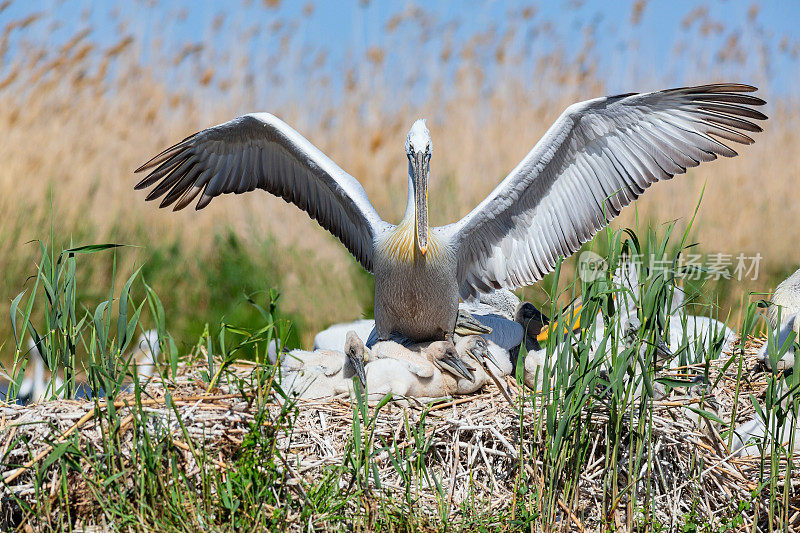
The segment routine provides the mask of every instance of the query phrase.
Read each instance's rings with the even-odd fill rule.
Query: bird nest
[[[297,400],[294,423],[277,434],[284,480],[299,496],[333,467],[346,466],[353,451],[354,413],[370,429],[360,435],[375,467],[366,479],[372,494],[405,502],[412,491],[418,512],[426,513],[432,523],[442,520],[443,503],[449,520],[458,520],[465,502],[477,503],[499,513],[521,506],[547,506],[530,495],[545,494],[548,444],[538,418],[544,410],[517,401],[515,409],[492,382],[477,393],[433,404],[394,403],[361,411],[349,399]],[[577,488],[567,502],[557,495],[550,504],[552,525],[581,531],[613,526],[624,529],[640,516],[630,498],[632,491],[638,502],[650,502],[660,524],[677,525],[690,512],[711,521],[736,515],[749,530],[764,530],[764,507],[770,495],[761,485],[760,457],[733,457],[712,421],[694,415],[693,407],[709,411],[727,422],[735,408],[737,425],[753,417],[749,394],[763,401],[767,378],[751,381],[737,380],[737,363],[723,369],[724,358],[711,366],[711,384],[722,373],[715,389],[701,393],[677,389],[652,405],[650,450],[639,451],[628,445],[633,439],[620,439],[617,466],[620,487],[648,479],[648,490],[620,491],[622,497],[610,504],[604,483],[610,414],[603,402],[588,402],[583,412],[592,439]],[[113,404],[121,421],[116,435],[122,461],[130,461],[136,441],[132,424],[140,411],[148,413],[147,431],[168,437],[188,479],[199,479],[204,468],[223,474],[232,464],[256,416],[254,402],[247,394],[224,385],[207,391],[199,377],[206,367],[196,364],[182,366],[178,377],[168,382],[152,380],[139,400],[131,396],[119,397]],[[98,449],[108,427],[102,416],[109,406],[103,402],[59,400],[31,406],[0,405],[0,499],[0,528],[6,529],[32,517],[21,516],[19,500],[33,505],[42,494],[54,493],[61,484],[55,463],[43,468],[60,443],[69,442],[86,449]],[[93,523],[103,513],[86,483],[76,473],[68,482],[73,511],[81,524]],[[797,480],[790,480],[788,514],[794,528],[800,527],[800,493]],[[410,481],[401,461],[423,465],[428,475]],[[759,341],[749,341],[743,368],[753,368]],[[636,462],[641,470],[635,477],[627,470],[633,454],[650,453],[650,459]],[[527,490],[528,498],[520,496],[519,479],[543,490]],[[266,408],[275,415],[285,407],[275,398]],[[513,398],[523,393],[509,377],[506,383]],[[735,508],[737,501],[753,501],[747,512]],[[241,365],[234,373],[246,377],[254,368]],[[785,467],[782,463],[776,486],[783,490]],[[630,415],[622,433],[637,431]],[[202,446],[205,463],[198,464],[194,449]],[[563,494],[562,486],[548,494]]]

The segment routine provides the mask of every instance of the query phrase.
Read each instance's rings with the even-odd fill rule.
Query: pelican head
[[[482,364],[486,360],[490,361],[496,368],[501,368],[500,363],[491,351],[487,342],[484,338],[479,335],[468,335],[470,336],[461,337],[456,345],[456,350],[460,353],[465,353],[478,362]]]
[[[470,381],[474,381],[474,377],[472,373],[459,356],[453,343],[448,341],[437,341],[432,343],[428,346],[427,350],[432,356],[432,361],[435,366],[441,370],[444,370],[456,376],[462,377]]]
[[[351,330],[346,334],[345,349],[346,361],[352,368],[354,372],[358,377],[361,383],[362,387],[366,385],[366,376],[365,365],[370,359],[368,350],[356,332]]]
[[[406,214],[407,219],[413,214],[415,230],[415,242],[421,254],[425,255],[428,244],[428,208],[427,195],[429,172],[429,166],[432,150],[431,136],[423,119],[419,119],[412,126],[408,134],[405,146],[406,154],[409,161],[409,193]]]

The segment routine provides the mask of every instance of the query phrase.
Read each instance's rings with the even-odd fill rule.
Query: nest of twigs
[[[520,470],[530,485],[544,484],[545,435],[534,433],[536,412],[525,404],[522,413],[512,407],[494,384],[489,384],[481,392],[431,405],[391,403],[370,412],[376,453],[373,457],[381,484],[371,489],[389,497],[408,495],[408,487],[390,453],[404,449],[407,457],[417,454],[433,477],[414,481],[414,494],[420,509],[430,513],[431,521],[439,520],[443,498],[449,506],[450,519],[456,519],[463,501],[478,501],[496,511],[530,503],[519,498]],[[737,425],[753,417],[749,394],[761,400],[768,381],[763,375],[754,381],[740,380],[737,388],[737,364],[731,364],[713,390],[674,389],[668,397],[653,401],[650,460],[641,462],[643,471],[634,474],[626,471],[632,449],[621,447],[617,464],[622,488],[634,479],[649,479],[647,494],[636,494],[638,502],[651,501],[659,523],[677,525],[690,512],[714,522],[714,516],[729,515],[738,500],[751,500],[756,504],[740,514],[743,528],[764,531],[764,510],[758,506],[770,497],[760,485],[760,457],[733,457],[714,424],[687,409],[693,405],[728,421],[735,404]],[[147,425],[153,433],[170,434],[172,445],[182,454],[186,477],[199,476],[202,468],[228,470],[254,418],[253,405],[247,395],[221,386],[207,392],[198,378],[199,366],[186,366],[181,377],[167,384],[156,379],[148,385],[140,407],[153,415]],[[0,405],[0,474],[3,478],[0,529],[15,523],[12,493],[31,504],[42,491],[55,490],[57,472],[54,467],[44,486],[36,488],[34,470],[53,451],[53,445],[72,438],[89,448],[96,446],[107,429],[100,421],[104,402],[61,400],[32,406]],[[347,397],[318,401],[297,401],[296,422],[278,438],[287,483],[299,489],[317,481],[328,465],[343,465],[352,451],[354,406]],[[559,528],[582,531],[610,527],[624,528],[639,516],[631,507],[629,493],[609,506],[604,480],[608,413],[601,402],[590,402],[591,416],[586,412],[594,442],[581,473],[578,489],[569,501],[554,498],[552,520]],[[132,396],[124,396],[114,403],[122,420],[118,432],[123,458],[134,447]],[[97,515],[96,503],[77,478],[70,486],[77,513],[88,523]],[[800,482],[791,480],[789,514],[792,527],[800,529]],[[748,342],[743,368],[750,372],[760,340]],[[198,466],[191,449],[203,445],[208,462]],[[513,397],[521,392],[510,377],[505,384]],[[712,370],[712,383],[716,380],[725,357]],[[244,376],[253,369],[243,366],[236,371]],[[280,410],[282,401],[278,398],[270,409]],[[168,389],[174,408],[164,399]],[[521,448],[531,455],[519,458]],[[423,427],[424,435],[412,434]],[[438,488],[429,480],[438,479]],[[177,411],[185,430],[177,421]]]

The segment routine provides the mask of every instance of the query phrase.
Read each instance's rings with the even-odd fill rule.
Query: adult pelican
[[[759,98],[746,94],[757,89],[747,85],[726,83],[593,99],[569,106],[531,151],[481,203],[457,223],[431,229],[428,224],[428,183],[432,148],[431,137],[423,119],[414,122],[404,143],[408,162],[408,192],[405,216],[396,226],[381,219],[359,183],[301,135],[273,115],[265,113],[248,114],[191,135],[135,170],[149,172],[136,186],[137,190],[155,185],[145,199],[152,200],[166,195],[159,206],[183,209],[199,196],[196,209],[205,208],[217,195],[263,189],[300,207],[340,240],[368,272],[374,273],[376,334],[379,340],[387,340],[393,332],[418,341],[450,339],[456,322],[459,296],[465,300],[498,288],[512,289],[532,284],[554,269],[559,257],[570,256],[654,182],[670,178],[719,155],[732,157],[738,154],[722,141],[751,145],[753,139],[744,133],[762,131],[753,121],[767,118],[753,107],[766,103]]]

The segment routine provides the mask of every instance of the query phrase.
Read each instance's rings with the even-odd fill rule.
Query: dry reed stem
[[[519,417],[493,383],[478,393],[440,403],[427,408],[390,403],[374,415],[375,461],[385,496],[400,498],[407,490],[387,454],[397,448],[401,463],[424,451],[425,468],[441,481],[451,520],[456,518],[462,502],[475,497],[498,512],[512,505],[530,505],[535,502],[517,502],[514,489],[521,450],[525,455],[524,470],[544,486],[543,462],[546,443],[530,431],[538,414],[527,403],[523,411],[523,448],[520,443]],[[665,401],[653,402],[652,418],[653,490],[655,514],[665,525],[691,511],[692,501],[700,501],[700,511],[713,523],[738,499],[748,499],[757,486],[759,458],[731,456],[717,433],[686,415],[686,405],[713,406],[718,417],[728,421],[735,401],[735,376],[729,368],[714,391],[702,391],[703,404],[694,394],[676,390]],[[224,393],[203,395],[197,367],[184,367],[177,383],[167,384],[192,441],[187,442],[172,421],[173,444],[185,453],[187,472],[200,473],[192,455],[192,449],[202,445],[211,461],[205,468],[227,469],[241,438],[253,419],[248,402],[241,394]],[[279,445],[288,477],[287,481],[302,498],[305,486],[319,480],[325,465],[342,465],[351,437],[353,407],[345,397],[326,400],[298,401],[299,413],[291,431],[280,435]],[[100,439],[92,402],[54,401],[28,407],[0,406],[5,422],[2,426],[4,449],[24,435],[32,449],[9,450],[5,464],[19,462],[28,452],[36,455],[23,468],[2,472],[9,489],[26,498],[35,497],[30,489],[32,464],[50,453],[44,437],[57,438],[75,432],[85,446]],[[609,417],[601,403],[591,405],[592,432],[596,435],[581,476],[579,489],[573,507],[558,497],[554,503],[579,530],[595,531],[606,517],[602,504],[605,426]],[[438,497],[435,487],[417,478],[410,490],[420,498],[420,511],[435,523]],[[152,397],[141,401],[144,409],[165,421],[173,415],[166,405],[162,385],[153,383],[146,390]],[[745,401],[750,393],[763,400],[766,379],[741,387],[736,425],[753,416]],[[634,520],[627,493],[620,495],[619,508],[611,516],[625,524]],[[419,451],[409,430],[418,424],[423,411],[427,412],[423,439],[431,447]],[[760,341],[748,343],[745,368],[752,367]],[[623,445],[619,465],[621,479],[629,479],[627,451]],[[130,398],[114,402],[124,420],[130,420]],[[125,447],[131,443],[131,425],[122,423],[119,432]],[[792,510],[800,508],[800,493],[793,489],[789,503]],[[712,383],[725,359],[712,363]],[[250,364],[236,369],[244,376],[253,371]],[[754,516],[744,514],[746,526],[752,527]],[[763,494],[757,497],[758,508],[765,503]],[[89,520],[93,506],[86,506]],[[280,410],[279,403],[269,409]]]

